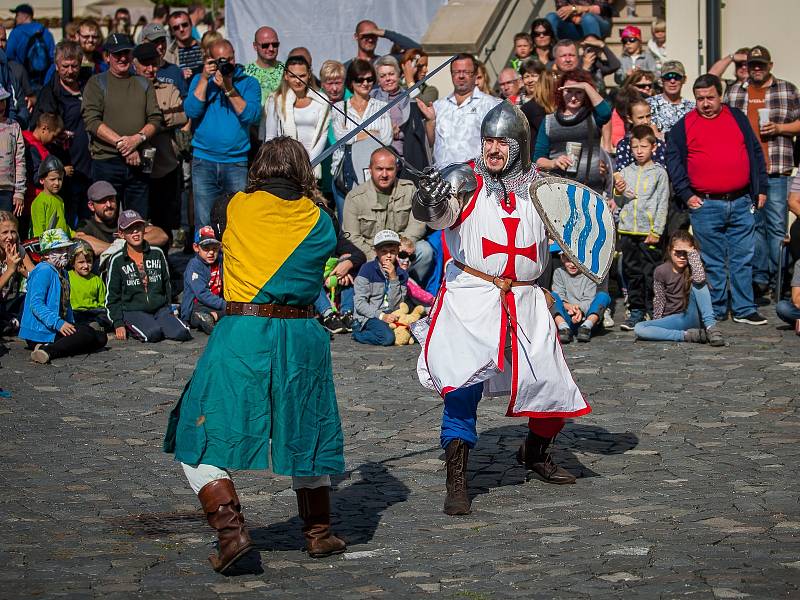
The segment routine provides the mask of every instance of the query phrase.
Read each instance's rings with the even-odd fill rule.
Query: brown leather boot
[[[445,450],[447,476],[446,485],[447,493],[444,504],[444,513],[448,515],[466,515],[471,513],[471,504],[467,489],[466,476],[469,448],[463,440],[455,439],[448,444]]]
[[[299,514],[304,522],[303,532],[307,542],[306,548],[309,556],[315,558],[320,558],[345,552],[347,546],[344,541],[332,534],[330,526],[330,494],[331,488],[326,486],[310,489],[304,488],[296,490]]]
[[[517,458],[518,462],[537,474],[540,478],[549,483],[556,484],[576,484],[576,477],[561,467],[554,463],[548,449],[552,440],[538,436],[529,431],[526,439],[517,452]]]
[[[216,572],[223,573],[239,559],[252,549],[254,545],[245,527],[240,503],[231,479],[219,479],[206,484],[198,493],[198,497],[206,514],[209,525],[218,532],[218,553],[209,556],[209,561]]]

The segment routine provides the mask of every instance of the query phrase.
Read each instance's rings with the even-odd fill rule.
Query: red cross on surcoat
[[[502,221],[507,233],[507,242],[505,246],[482,237],[482,247],[483,259],[495,254],[506,254],[508,257],[507,263],[501,277],[517,281],[515,266],[516,256],[523,256],[535,262],[537,259],[537,248],[535,244],[525,247],[520,248],[515,246],[516,235],[520,221],[520,218],[503,218]]]

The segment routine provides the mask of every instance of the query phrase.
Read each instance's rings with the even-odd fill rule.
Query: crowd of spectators
[[[15,26],[0,35],[0,334],[18,334],[30,344],[36,361],[101,348],[97,331],[147,341],[190,338],[190,328],[209,333],[225,311],[219,206],[247,186],[248,165],[263,142],[282,135],[297,139],[313,159],[397,98],[401,100],[316,167],[318,201],[339,218],[339,244],[326,269],[316,309],[329,332],[351,332],[364,343],[391,344],[398,304],[429,305],[438,288],[446,251],[439,236],[412,216],[413,170],[469,161],[479,153],[481,120],[499,101],[518,105],[531,127],[531,159],[541,171],[583,183],[606,197],[619,225],[618,262],[609,282],[590,287],[572,263],[553,246],[551,267],[541,283],[556,293],[554,315],[563,342],[590,340],[590,329],[614,326],[612,294],[622,294],[627,309],[620,326],[642,339],[677,339],[721,344],[717,323],[730,317],[739,324],[766,324],[757,307],[775,302],[778,316],[800,330],[800,282],[787,276],[798,251],[797,235],[787,244],[787,211],[800,215],[800,180],[789,181],[796,165],[794,140],[800,129],[800,96],[794,85],[775,76],[768,48],[739,48],[691,83],[682,64],[669,55],[664,21],[655,20],[649,41],[635,25],[618,28],[623,52],[617,57],[607,42],[616,18],[609,2],[601,0],[556,0],[556,11],[533,20],[529,30],[513,34],[513,54],[494,80],[477,57],[462,52],[449,66],[453,90],[445,95],[427,82],[405,96],[428,72],[430,58],[418,42],[366,19],[355,24],[352,59],[313,61],[308,47],[281,50],[280,32],[264,23],[251,40],[257,59],[240,65],[222,23],[198,5],[186,10],[156,6],[151,21],[133,24],[125,8],[104,24],[90,18],[68,24],[65,38],[57,44],[27,3],[14,8]],[[386,56],[375,51],[381,37],[393,45]],[[181,251],[194,256],[189,262],[169,259]],[[732,65],[733,79],[720,80]]]

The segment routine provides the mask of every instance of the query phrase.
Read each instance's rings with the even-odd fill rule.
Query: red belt
[[[300,307],[275,304],[260,304],[229,301],[226,305],[225,315],[236,316],[256,316],[269,318],[288,319],[311,318],[315,317],[316,312],[313,306],[306,306]]]

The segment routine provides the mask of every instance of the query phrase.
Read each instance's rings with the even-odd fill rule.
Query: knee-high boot
[[[304,522],[303,531],[307,543],[306,548],[310,557],[319,558],[342,553],[346,550],[345,542],[332,534],[330,526],[330,493],[331,489],[328,485],[310,489],[304,488],[296,490],[299,514]]]
[[[447,493],[444,505],[444,513],[450,515],[466,515],[470,513],[471,509],[466,480],[466,474],[469,451],[467,444],[462,439],[455,439],[449,442],[445,450],[447,476],[446,485]]]
[[[223,573],[240,558],[253,548],[253,543],[245,526],[240,504],[232,480],[226,478],[213,481],[202,487],[198,493],[198,497],[206,514],[209,525],[217,531],[219,544],[218,553],[209,556],[209,560],[215,571]]]
[[[553,438],[543,438],[528,430],[527,437],[517,452],[517,458],[518,462],[541,477],[544,481],[554,484],[573,484],[577,481],[575,476],[553,462],[549,449]]]

